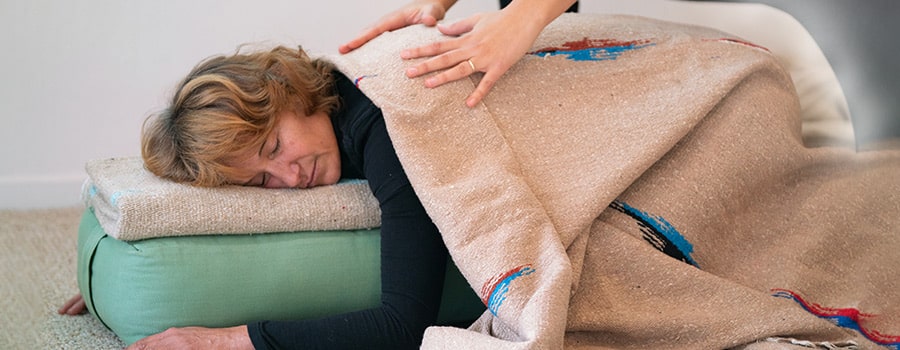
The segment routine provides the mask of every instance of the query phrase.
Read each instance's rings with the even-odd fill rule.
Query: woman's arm
[[[365,163],[374,168],[367,172],[383,174],[372,182],[376,196],[382,204],[381,251],[381,271],[382,293],[381,305],[376,308],[312,320],[255,322],[245,326],[226,328],[208,328],[198,327],[172,328],[134,343],[127,349],[299,349],[318,348],[341,349],[415,349],[419,346],[426,327],[434,324],[439,310],[447,259],[447,253],[439,234],[403,174],[395,155],[390,158]],[[365,153],[382,153],[374,149],[384,148],[383,141],[370,140]],[[314,266],[298,266],[298,268],[317,268]]]
[[[418,349],[426,327],[434,324],[439,310],[447,259],[447,254],[437,230],[422,210],[393,210],[394,203],[405,202],[408,194],[398,193],[383,209],[381,233],[381,305],[375,308],[317,319],[294,321],[267,321],[248,324],[248,331],[256,349]],[[408,187],[400,192],[412,193],[412,189]],[[302,267],[297,268],[316,268],[311,266]]]

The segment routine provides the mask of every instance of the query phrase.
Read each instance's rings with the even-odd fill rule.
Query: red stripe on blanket
[[[498,314],[499,308],[506,299],[506,293],[509,291],[510,285],[514,280],[520,277],[529,275],[536,270],[529,264],[516,267],[504,273],[499,274],[484,283],[481,290],[482,301],[489,311],[496,315]]]
[[[739,44],[769,52],[772,52],[767,48],[762,46],[754,43],[739,39],[733,38],[719,38],[715,39],[707,39],[703,41],[714,41]]]
[[[889,335],[866,327],[867,320],[879,316],[875,314],[864,313],[854,308],[836,308],[823,306],[817,303],[811,302],[802,297],[799,293],[785,289],[776,288],[771,290],[774,296],[791,299],[798,303],[807,311],[819,317],[828,319],[835,322],[839,326],[856,330],[872,341],[879,344],[894,347],[900,346],[900,335]]]

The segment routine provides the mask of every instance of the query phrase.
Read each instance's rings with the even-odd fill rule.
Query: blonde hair
[[[226,160],[244,151],[261,147],[274,124],[275,115],[283,111],[292,111],[302,116],[322,112],[330,114],[337,108],[338,98],[334,90],[332,77],[333,65],[321,59],[312,59],[301,49],[293,50],[280,46],[266,52],[241,53],[239,48],[233,55],[212,57],[198,64],[179,85],[168,108],[146,119],[142,129],[142,155],[145,166],[149,171],[165,179],[208,187],[228,184],[228,179],[241,174],[241,170],[225,165]]]

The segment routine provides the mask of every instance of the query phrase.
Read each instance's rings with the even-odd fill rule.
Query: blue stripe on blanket
[[[662,217],[646,213],[620,201],[615,201],[609,206],[635,219],[640,227],[644,239],[659,250],[672,257],[699,268],[697,262],[692,258],[693,246],[677,229]]]
[[[900,335],[893,335],[870,329],[865,326],[867,320],[879,317],[879,315],[864,313],[855,308],[840,308],[828,307],[806,300],[797,292],[785,289],[776,288],[772,290],[773,296],[792,300],[799,304],[803,309],[821,318],[827,319],[833,322],[838,326],[855,330],[873,342],[891,349],[896,349],[900,348]]]
[[[570,60],[577,61],[595,61],[614,60],[626,52],[656,45],[648,40],[639,40],[623,41],[612,39],[590,39],[586,37],[581,40],[566,42],[560,47],[549,47],[530,52],[529,54],[541,57],[554,56],[560,55]]]
[[[520,277],[529,275],[536,270],[530,265],[522,265],[500,274],[489,280],[483,286],[481,292],[483,302],[491,313],[496,316],[498,314],[499,308],[506,299],[506,295],[510,288],[510,284],[515,280]]]

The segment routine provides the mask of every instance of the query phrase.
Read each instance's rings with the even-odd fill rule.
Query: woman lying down
[[[805,148],[801,139],[798,103],[789,78],[768,50],[717,31],[632,17],[563,16],[545,30],[533,48],[474,109],[461,104],[480,75],[431,90],[405,77],[399,50],[434,39],[438,32],[419,26],[385,34],[350,55],[312,59],[303,51],[283,47],[211,58],[199,64],[179,86],[169,108],[146,122],[142,141],[145,166],[159,177],[200,186],[233,185],[306,188],[331,185],[343,178],[366,178],[382,209],[381,252],[382,304],[376,308],[311,320],[253,322],[228,328],[173,328],[130,345],[134,348],[492,348],[751,348],[762,343],[806,341],[823,346],[872,348],[900,344],[900,304],[897,230],[900,214],[900,151],[887,149],[862,153],[833,148]],[[467,329],[435,326],[448,252],[489,309]]]

